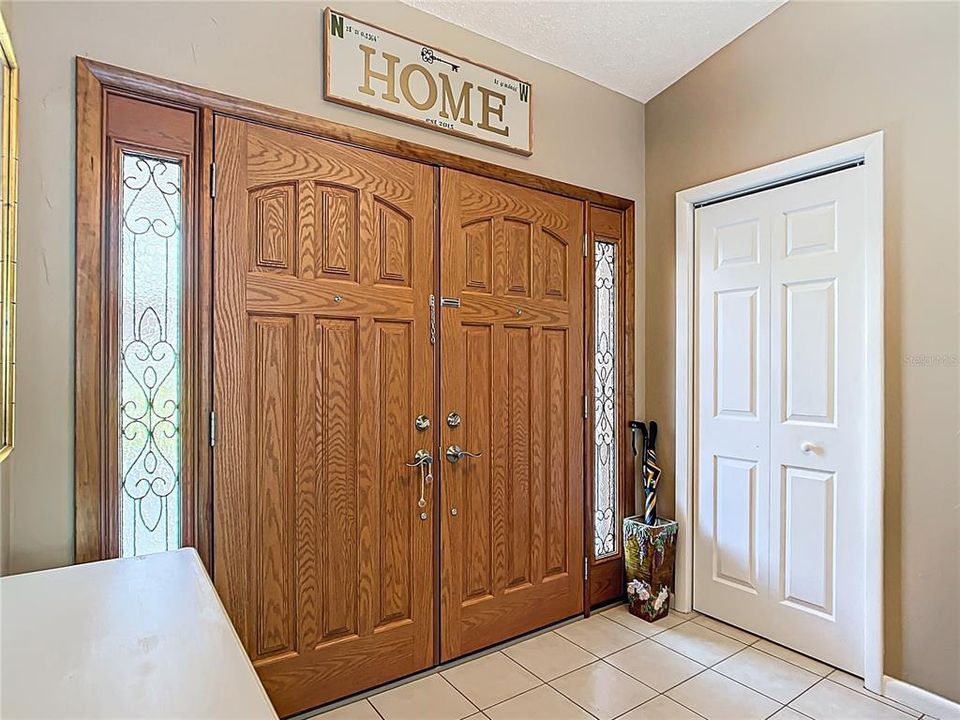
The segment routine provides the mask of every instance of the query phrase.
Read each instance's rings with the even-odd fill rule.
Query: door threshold
[[[295,715],[289,716],[288,720],[305,720],[373,696],[406,684],[458,666],[479,658],[499,651],[538,636],[542,635],[578,621],[584,618],[584,614],[580,613],[560,621],[515,637],[500,643],[470,653],[450,661],[432,666],[423,670],[365,690],[330,703]],[[607,609],[607,605],[592,609],[591,614]],[[611,607],[621,602],[610,603]]]

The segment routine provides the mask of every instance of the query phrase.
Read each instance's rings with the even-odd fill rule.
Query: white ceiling
[[[645,103],[780,6],[786,0],[663,1],[617,0],[403,0],[408,4]]]

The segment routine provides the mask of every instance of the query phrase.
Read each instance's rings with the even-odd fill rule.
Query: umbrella
[[[641,475],[644,498],[644,522],[649,525],[654,525],[656,521],[656,489],[661,475],[661,471],[657,464],[655,445],[657,434],[657,422],[651,421],[649,429],[644,422],[635,421],[630,421],[629,425],[632,433],[632,447],[634,456],[639,456],[641,464]],[[637,434],[638,430],[642,441],[639,452],[637,446]]]
[[[656,525],[656,489],[661,476],[661,470],[657,464],[655,445],[657,434],[657,423],[653,420],[650,424],[649,437],[644,432],[645,438],[641,471],[642,475],[645,505],[644,522],[649,525]]]

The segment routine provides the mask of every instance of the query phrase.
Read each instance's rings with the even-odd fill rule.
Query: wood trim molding
[[[293,130],[325,139],[363,147],[389,155],[471,173],[606,206],[623,211],[634,205],[632,200],[455,154],[426,146],[355,128],[301,113],[231,96],[185,84],[163,79],[85,58],[78,58],[78,64],[84,67],[102,86],[189,106],[209,109],[217,113],[280,128]]]
[[[136,72],[78,56],[76,60],[77,94],[76,246],[77,250],[75,429],[75,562],[86,562],[106,557],[102,534],[106,528],[102,505],[105,459],[101,435],[104,419],[104,314],[102,238],[104,231],[104,110],[107,94],[122,95],[193,110],[200,114],[198,229],[197,325],[199,337],[199,408],[211,408],[212,338],[210,297],[212,270],[212,207],[209,176],[203,170],[212,160],[213,115],[223,115],[376,151],[388,155],[474,174],[576,199],[590,205],[621,213],[626,275],[621,300],[625,312],[623,342],[625,358],[623,413],[633,413],[634,381],[634,204],[632,200],[340,124],[323,119]],[[212,571],[212,487],[199,481],[196,490],[196,547]],[[199,422],[193,443],[197,450],[198,478],[212,466],[208,426]],[[622,453],[625,460],[624,511],[633,511],[633,462],[628,435],[623,436]],[[592,554],[592,520],[584,527],[587,555]],[[586,437],[585,456],[592,463],[592,440]]]
[[[74,560],[79,563],[115,557],[120,551],[118,489],[114,479],[118,476],[117,403],[118,364],[116,287],[117,283],[118,209],[111,189],[119,155],[125,150],[156,152],[179,159],[184,169],[184,233],[181,366],[185,378],[182,384],[180,434],[183,449],[180,528],[184,545],[194,546],[210,568],[210,451],[206,414],[210,401],[209,375],[210,335],[210,215],[208,166],[210,149],[205,132],[212,132],[212,113],[155,98],[124,93],[103,85],[81,59],[76,64],[77,92],[75,381],[74,433],[75,531]],[[157,128],[170,121],[173,113],[181,120],[175,133],[152,134],[152,125],[141,117],[156,117]]]
[[[102,424],[102,298],[101,294],[103,213],[102,206],[103,89],[100,82],[83,62],[78,60],[76,70],[77,85],[76,206],[76,297],[75,320],[75,416],[74,427],[75,463],[75,561],[80,563],[102,558],[101,480],[103,473],[103,450],[99,435]]]
[[[620,432],[618,447],[618,470],[620,476],[618,522],[635,511],[635,461],[632,454],[630,433],[627,429],[627,420],[634,415],[635,346],[634,341],[635,315],[635,235],[633,206],[621,210],[590,203],[586,205],[588,246],[585,256],[585,388],[590,404],[585,431],[584,477],[585,481],[585,554],[588,559],[589,581],[585,590],[585,607],[589,608],[604,604],[621,597],[625,591],[622,537],[618,537],[618,549],[615,554],[598,560],[593,558],[594,439],[593,435],[594,413],[593,407],[594,379],[592,364],[586,359],[592,357],[595,328],[593,302],[595,263],[593,242],[598,238],[614,243],[619,247],[618,286],[619,324],[617,342],[623,360],[618,364],[617,382],[621,388],[617,405],[617,421]]]

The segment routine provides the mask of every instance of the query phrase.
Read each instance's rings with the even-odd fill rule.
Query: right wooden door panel
[[[455,171],[441,171],[441,417],[456,413],[460,423],[442,423],[442,483],[441,614],[442,660],[447,660],[583,611],[583,313],[582,204],[569,199]],[[461,455],[455,462],[447,455],[453,447],[480,456]]]

